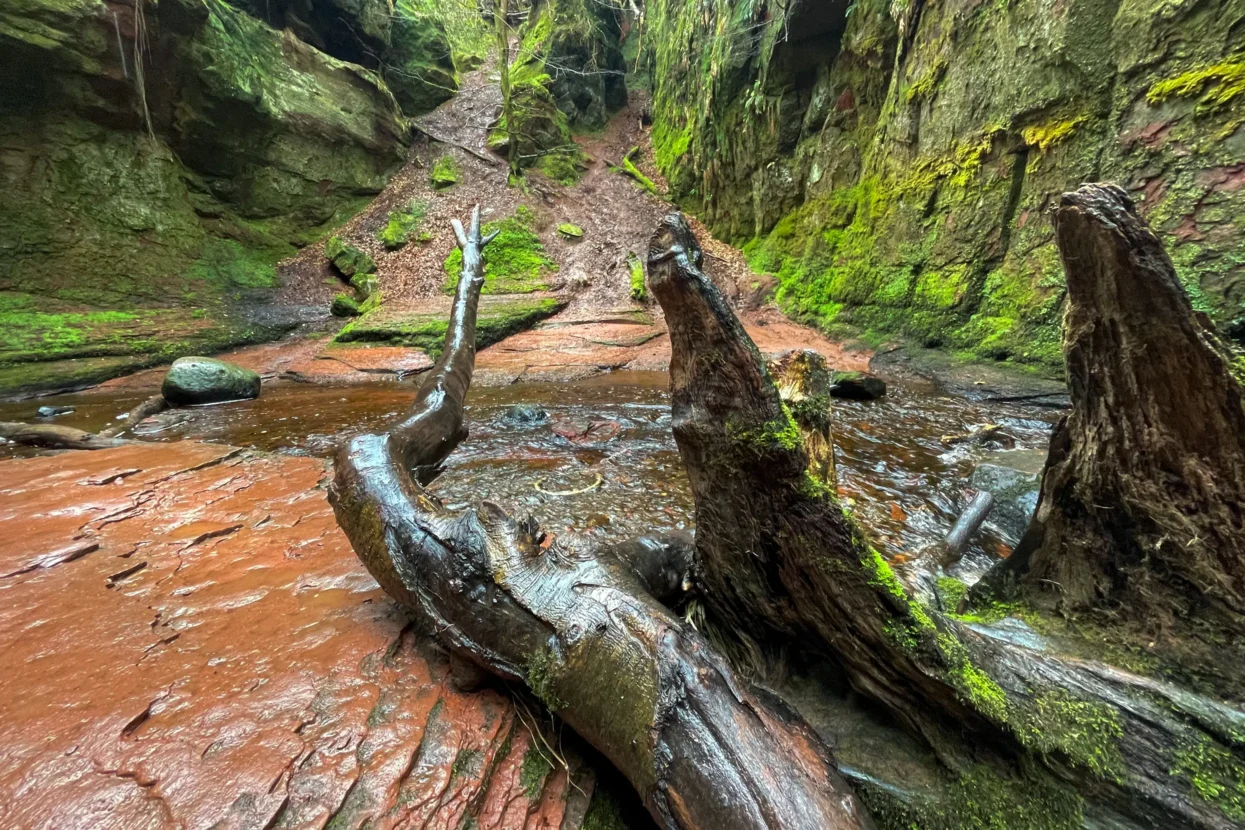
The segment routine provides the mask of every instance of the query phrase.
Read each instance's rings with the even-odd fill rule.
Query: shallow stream
[[[469,396],[467,414],[470,437],[454,452],[433,488],[449,506],[461,507],[485,497],[520,513],[530,512],[553,532],[572,528],[611,538],[693,526],[691,497],[670,428],[668,375],[655,372],[618,372],[575,383],[518,384],[500,388],[476,387]],[[971,494],[970,477],[979,464],[993,464],[1030,474],[1041,471],[1053,412],[977,402],[939,392],[932,384],[897,380],[883,399],[868,402],[836,401],[834,423],[840,491],[885,556],[900,564],[944,536]],[[259,400],[169,411],[143,423],[137,436],[150,440],[202,439],[266,451],[327,457],[338,441],[355,432],[379,430],[403,413],[412,397],[411,383],[380,382],[350,386],[268,385]],[[0,405],[0,420],[36,421],[39,406],[73,406],[75,412],[54,418],[55,423],[96,431],[143,399],[150,391],[82,393]],[[1001,521],[987,524],[953,573],[972,577],[1016,542],[1016,530]],[[1001,424],[1016,443],[1010,450],[967,444],[947,447],[941,437],[962,434],[987,423]],[[543,419],[516,417],[519,406],[547,414]],[[29,452],[6,445],[0,456]]]

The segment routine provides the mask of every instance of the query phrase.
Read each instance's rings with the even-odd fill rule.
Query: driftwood
[[[112,426],[100,430],[98,434],[101,438],[112,438],[123,434],[131,430],[144,420],[168,409],[170,405],[163,395],[157,394],[146,399],[128,412],[125,417]]]
[[[990,492],[978,492],[956,521],[944,540],[943,546],[945,559],[950,562],[960,559],[970,540],[985,521],[994,505],[994,498]]]
[[[1014,553],[983,581],[989,588],[1006,595],[1017,588],[1032,604],[1071,613],[1098,610],[1140,625],[1160,649],[1187,650],[1186,638],[1210,639],[1207,661],[1224,664],[1223,644],[1238,643],[1231,658],[1240,678],[1241,635],[1245,633],[1245,393],[1232,370],[1232,358],[1207,318],[1195,312],[1163,247],[1138,214],[1126,192],[1114,186],[1091,185],[1063,196],[1055,217],[1057,240],[1069,283],[1063,345],[1073,409],[1056,427],[1034,519]]]
[[[52,424],[28,424],[20,422],[0,422],[0,438],[22,445],[48,449],[71,449],[92,450],[113,448],[131,443],[131,439],[123,439],[119,437],[145,419],[166,409],[169,405],[162,396],[156,395],[145,400],[129,412],[118,423],[94,433],[71,427]]]
[[[595,550],[589,542],[548,538],[532,519],[515,520],[494,504],[454,515],[422,487],[463,435],[462,402],[471,378],[482,247],[477,213],[469,234],[456,227],[465,262],[444,351],[406,421],[387,434],[356,437],[338,451],[332,498],[339,522],[372,575],[455,655],[504,678],[522,681],[625,774],[664,828],[807,828],[868,826],[868,820],[814,733],[778,701],[751,688],[708,642],[654,599],[653,591],[674,603],[689,586],[717,642],[748,641],[747,654],[797,644],[836,666],[855,689],[928,744],[966,796],[954,818],[962,826],[1133,827],[1237,827],[1245,757],[1245,713],[1181,688],[1116,669],[1012,644],[916,604],[842,509],[831,487],[811,475],[805,444],[754,344],[701,268],[702,254],[685,220],[676,213],[664,219],[649,248],[649,279],[666,315],[672,343],[672,425],[697,504],[695,545],[668,539]],[[919,819],[919,805],[890,804],[884,812],[904,826]]]
[[[455,226],[464,261],[443,354],[421,387],[409,417],[387,434],[357,436],[338,450],[331,498],[338,519],[362,561],[382,586],[457,656],[504,678],[521,681],[628,777],[657,821],[666,828],[854,828],[871,826],[866,814],[833,766],[828,750],[800,718],[774,698],[751,688],[702,638],[651,596],[681,590],[690,548],[685,542],[655,540],[596,551],[586,542],[548,538],[532,519],[515,520],[492,503],[455,515],[420,485],[464,436],[462,405],[473,372],[476,312],[483,279],[481,254],[489,238],[481,238],[478,207],[468,230]],[[623,560],[640,558],[633,568]]]
[[[104,436],[71,427],[51,424],[28,424],[20,422],[0,422],[0,438],[22,445],[47,449],[73,449],[92,450],[112,448],[130,443],[127,439]]]

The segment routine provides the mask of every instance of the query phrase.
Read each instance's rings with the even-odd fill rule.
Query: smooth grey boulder
[[[178,406],[215,403],[256,398],[260,395],[261,380],[258,374],[250,370],[222,361],[205,357],[192,356],[175,359],[164,380],[161,391],[164,398],[171,404]]]

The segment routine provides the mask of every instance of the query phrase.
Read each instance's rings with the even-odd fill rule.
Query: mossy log
[[[753,640],[742,653],[757,653],[771,646],[797,644],[839,665],[858,693],[883,705],[901,725],[925,740],[948,768],[966,778],[984,769],[1019,801],[1021,814],[1047,818],[1028,826],[1075,827],[1085,819],[1123,827],[1234,827],[1245,815],[1245,713],[1183,689],[1106,666],[1066,659],[998,639],[915,603],[843,509],[832,489],[812,478],[802,438],[753,342],[701,268],[702,254],[685,219],[676,213],[665,218],[649,247],[649,285],[664,309],[671,338],[672,425],[696,502],[696,549],[691,573],[713,629],[724,637]],[[1192,769],[1189,753],[1214,760],[1215,772]],[[958,816],[964,826],[1001,826],[985,817]],[[1054,810],[1040,793],[1055,793],[1061,808]]]
[[[1068,297],[1063,340],[1072,410],[1056,427],[1034,520],[1015,552],[985,580],[996,592],[1009,593],[1016,586],[1032,604],[1071,613],[1097,610],[1140,623],[1160,646],[1190,635],[1220,643],[1245,634],[1245,391],[1232,370],[1232,357],[1207,318],[1195,312],[1166,252],[1123,190],[1111,185],[1090,185],[1063,196],[1055,217],[1057,242],[1067,275]],[[1217,646],[1209,659],[1223,659]]]
[[[357,436],[338,449],[331,498],[338,520],[362,561],[384,589],[456,655],[506,679],[521,681],[628,776],[659,825],[668,828],[864,828],[872,825],[819,738],[797,715],[769,695],[753,689],[700,636],[653,597],[681,591],[691,549],[676,540],[651,540],[596,550],[585,540],[550,539],[532,519],[516,520],[491,503],[455,515],[422,487],[465,433],[462,408],[474,366],[476,313],[483,281],[482,252],[490,238],[481,236],[478,207],[467,230],[454,224],[464,260],[443,353],[421,387],[410,415],[386,434]]]

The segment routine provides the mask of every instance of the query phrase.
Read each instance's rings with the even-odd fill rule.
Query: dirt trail
[[[649,137],[640,117],[645,105],[644,92],[632,92],[632,101],[597,134],[576,137],[589,161],[580,181],[568,187],[531,172],[523,189],[509,186],[502,161],[485,161],[487,131],[502,106],[494,66],[488,65],[465,76],[460,94],[418,121],[429,133],[453,143],[425,140],[413,146],[408,162],[376,200],[338,233],[375,259],[384,302],[375,319],[394,329],[419,315],[448,313],[443,262],[455,247],[449,219],[465,217],[476,202],[483,206],[486,220],[509,217],[522,203],[535,213],[535,227],[547,254],[559,265],[548,292],[519,295],[494,294],[491,301],[555,297],[565,308],[534,328],[481,351],[477,363],[479,384],[503,384],[521,380],[572,380],[615,369],[665,369],[669,361],[669,344],[660,308],[653,301],[633,301],[628,255],[643,256],[658,219],[672,207],[611,168],[630,148],[640,146],[639,166],[658,183],[664,183],[652,163]],[[409,348],[324,342],[309,352],[301,348],[297,360],[255,366],[295,381],[323,382],[360,379],[359,360],[369,363],[364,373],[402,377],[419,370]],[[838,369],[867,369],[870,352],[850,350],[806,328],[788,322],[775,308],[740,308],[746,325],[764,352],[809,346],[824,352]],[[343,287],[316,245],[284,264],[282,301],[294,305],[328,302]],[[757,281],[738,250],[713,239],[706,229],[694,223],[706,252],[706,271],[737,306],[753,306],[752,287]],[[387,251],[376,237],[391,212],[414,202],[428,206],[421,228],[433,236],[427,244],[412,243],[397,251]],[[459,169],[459,184],[446,190],[435,190],[429,179],[434,163],[448,153]],[[570,241],[556,231],[561,222],[581,226],[584,237]],[[263,348],[235,354],[241,360],[269,352]],[[384,348],[368,359],[361,355],[373,348]]]

